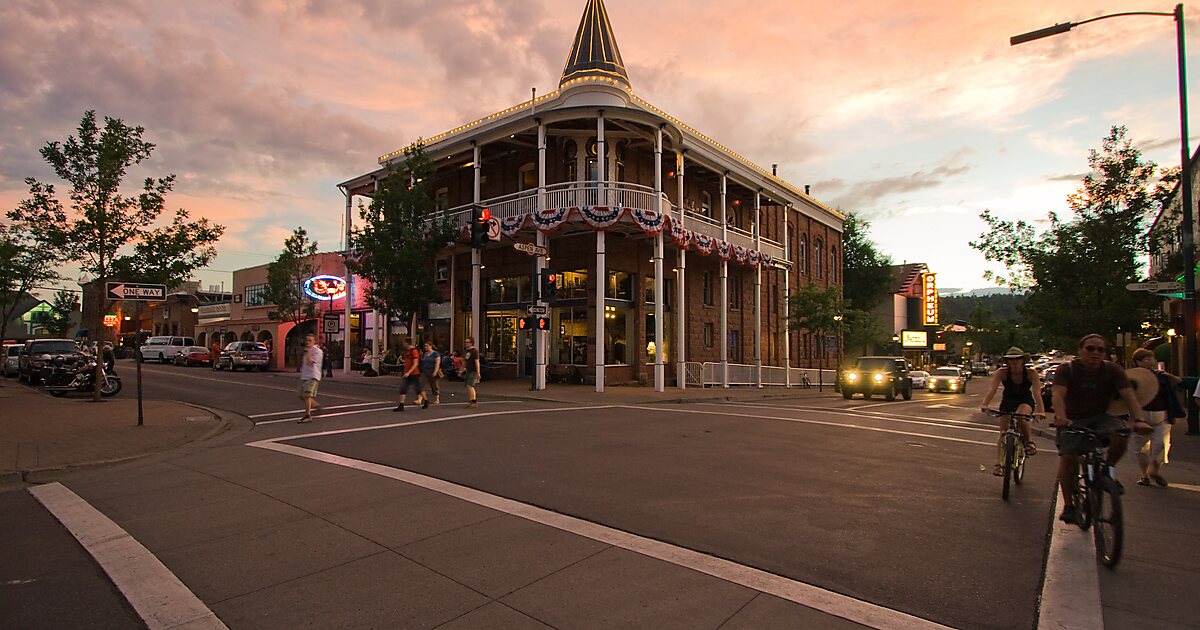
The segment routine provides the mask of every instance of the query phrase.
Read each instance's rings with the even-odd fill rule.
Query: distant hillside
[[[961,296],[941,297],[939,301],[940,318],[944,324],[957,320],[969,321],[971,312],[979,303],[991,312],[993,321],[1015,320],[1020,321],[1021,317],[1017,310],[1019,306],[1025,299],[1024,295],[1014,295],[1006,292],[980,296]]]

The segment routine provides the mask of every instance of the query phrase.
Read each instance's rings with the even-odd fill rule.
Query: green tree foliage
[[[435,277],[436,255],[458,236],[458,223],[437,210],[430,185],[435,170],[420,141],[406,151],[406,160],[382,181],[369,206],[359,210],[364,226],[353,235],[352,245],[359,255],[352,265],[354,272],[368,280],[371,285],[366,297],[373,308],[411,322],[425,303],[439,302],[443,299]]]
[[[846,351],[846,360],[859,356],[869,354],[873,348],[888,340],[890,333],[885,329],[881,320],[875,313],[849,308],[844,310],[844,340]]]
[[[1078,190],[1067,198],[1073,217],[1065,220],[1050,212],[1048,229],[1039,235],[1026,221],[1003,221],[986,210],[981,216],[989,229],[970,245],[983,253],[986,259],[1006,265],[1008,276],[990,278],[1014,288],[1029,288],[1022,311],[1032,326],[1039,327],[1050,343],[1065,347],[1085,333],[1096,332],[1110,336],[1118,329],[1133,330],[1145,319],[1155,300],[1147,294],[1127,291],[1124,285],[1142,279],[1141,257],[1146,253],[1146,221],[1161,208],[1161,200],[1150,189],[1157,165],[1144,159],[1128,138],[1124,127],[1114,127],[1098,149],[1089,151],[1088,162],[1091,169]]]
[[[27,296],[35,288],[51,284],[62,280],[57,268],[61,261],[61,248],[51,241],[46,234],[27,225],[15,223],[11,225],[0,225],[0,340],[6,336],[8,322],[14,316],[23,296]]]
[[[793,331],[805,330],[815,333],[820,337],[829,332],[839,331],[841,323],[837,318],[843,315],[843,302],[840,286],[821,287],[813,284],[807,284],[802,286],[787,298],[788,308],[789,329]]]
[[[844,298],[852,304],[854,308],[864,311],[870,311],[880,304],[887,295],[892,279],[891,262],[890,258],[880,253],[869,237],[868,231],[870,223],[853,214],[848,214],[843,225],[843,284]]]
[[[285,241],[283,249],[273,262],[268,265],[268,275],[264,298],[267,303],[276,306],[270,315],[273,320],[281,322],[299,323],[316,317],[316,301],[303,291],[304,282],[316,275],[317,269],[314,259],[318,246],[317,242],[309,240],[307,232],[303,227],[297,227]]]
[[[52,337],[65,337],[72,327],[72,314],[79,310],[79,300],[76,292],[64,289],[56,292],[51,304],[50,317],[45,326]]]
[[[173,189],[175,175],[144,178],[140,192],[130,195],[122,194],[122,183],[130,168],[148,159],[156,146],[142,139],[145,128],[128,126],[122,120],[105,117],[103,130],[98,126],[95,111],[86,111],[74,135],[64,142],[50,141],[39,151],[58,177],[70,185],[66,196],[71,210],[69,214],[53,185],[27,177],[30,196],[8,215],[12,221],[38,229],[44,240],[58,245],[65,261],[79,264],[85,282],[115,280],[175,284],[189,277],[194,270],[208,264],[216,254],[215,245],[225,228],[204,218],[191,222],[187,210],[177,209],[170,224],[159,225],[160,215],[164,212],[166,195]],[[108,312],[109,301],[105,299],[99,312]]]

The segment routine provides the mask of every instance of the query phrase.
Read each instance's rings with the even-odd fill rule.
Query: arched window
[[[798,259],[800,273],[804,274],[808,274],[808,258],[807,235],[800,235]]]
[[[837,282],[838,266],[838,255],[836,246],[831,246],[829,262],[829,276],[830,282]]]
[[[577,155],[578,149],[575,142],[568,140],[564,146],[564,180],[570,182],[576,181],[578,172],[577,161]]]
[[[823,240],[817,239],[814,244],[814,276],[819,279],[823,277],[822,262],[824,247]]]

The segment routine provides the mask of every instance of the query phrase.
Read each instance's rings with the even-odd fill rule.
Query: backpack
[[[453,374],[457,372],[454,364],[454,359],[452,355],[446,354],[441,357],[441,369],[444,374]]]

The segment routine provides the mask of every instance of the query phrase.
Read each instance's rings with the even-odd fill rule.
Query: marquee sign
[[[910,330],[903,330],[901,333],[901,344],[903,348],[928,348],[928,334],[926,331]]]
[[[938,305],[939,307],[935,273],[921,273],[922,292],[923,314],[922,319],[923,325],[930,326],[938,325],[939,318]]]
[[[303,289],[306,294],[318,300],[330,300],[339,299],[346,296],[347,292],[347,284],[345,280],[337,276],[325,275],[320,275],[310,278],[304,282]]]

